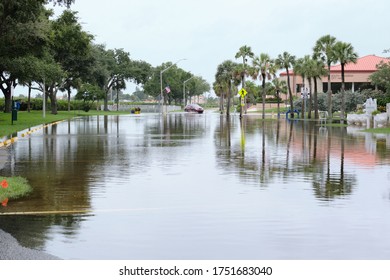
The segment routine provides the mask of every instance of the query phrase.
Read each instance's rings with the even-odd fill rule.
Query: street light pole
[[[196,76],[193,76],[183,82],[183,110],[186,105],[185,98],[185,84],[189,81],[195,77]]]
[[[183,60],[187,60],[184,58],[182,59],[180,59],[173,64],[166,68],[160,71],[160,90],[161,106],[161,110],[162,114],[164,113],[163,110],[163,105],[162,107],[163,99],[163,95],[162,78],[162,74],[169,69],[174,66],[179,62]]]

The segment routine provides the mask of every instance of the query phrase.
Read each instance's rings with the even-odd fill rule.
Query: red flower
[[[6,207],[8,202],[8,198],[4,199],[1,203],[2,206],[5,207]]]
[[[3,188],[8,188],[8,182],[4,179],[0,184],[2,187]]]

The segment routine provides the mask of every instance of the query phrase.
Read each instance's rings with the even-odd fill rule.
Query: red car
[[[204,112],[204,109],[200,106],[196,104],[189,104],[185,106],[184,111],[187,112],[195,112],[201,114]]]

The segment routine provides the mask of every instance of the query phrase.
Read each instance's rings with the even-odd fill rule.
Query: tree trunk
[[[308,109],[308,119],[311,119],[312,103],[312,98],[310,97],[309,99],[309,94],[307,95]],[[312,93],[312,81],[310,77],[309,79],[309,91],[311,95]]]
[[[119,91],[117,88],[116,92],[116,96],[117,110],[115,111],[119,111]]]
[[[292,90],[291,92],[290,81],[289,71],[288,67],[286,67],[287,77],[287,81],[289,94],[290,106],[290,117],[293,118],[294,118],[294,114],[293,101]]]
[[[327,99],[328,107],[328,118],[331,119],[332,119],[332,96],[330,74],[330,64],[328,64],[328,93],[327,91],[328,95],[328,101]]]
[[[226,113],[228,117],[230,114],[231,97],[231,82],[229,82],[228,96],[227,99],[227,109]]]
[[[31,100],[31,88],[32,84],[33,83],[29,82],[28,87],[28,99],[27,106],[27,110],[30,114]]]
[[[341,122],[339,123],[344,124],[345,112],[345,87],[344,72],[344,68],[345,64],[343,63],[341,63],[341,76],[342,80],[341,91],[342,96],[341,105],[341,114],[340,118]]]
[[[10,89],[11,88],[7,88],[4,92],[3,90],[5,100],[5,104],[4,111],[6,113],[10,113],[12,109],[11,91]]]
[[[240,100],[240,120],[242,117],[243,113],[243,109],[244,109],[242,105],[242,101],[241,99],[245,97],[242,97],[241,95]],[[243,75],[241,76],[242,80],[242,89],[244,89],[245,85],[245,75]],[[243,57],[244,62],[243,60],[244,68],[245,70],[245,60]],[[245,98],[244,100],[245,103]]]
[[[266,101],[265,94],[265,74],[262,74],[263,81],[262,82],[262,119],[265,119],[265,99]]]
[[[301,109],[302,114],[302,118],[305,119],[306,107],[306,103],[305,94],[306,90],[305,83],[305,77],[304,75],[300,76],[302,77],[302,86],[301,90],[302,104],[302,111]]]
[[[314,78],[314,91],[313,95],[314,101],[313,99],[314,104],[315,118],[315,119],[319,119],[318,106],[318,102],[317,85],[317,80],[318,79]]]
[[[0,87],[4,95],[4,112],[6,113],[10,113],[12,109],[11,91],[11,87],[13,83],[10,79],[5,79],[4,76],[1,80],[1,82]],[[6,87],[3,86],[6,85]]]
[[[224,101],[224,94],[222,89],[221,87],[220,100],[220,113],[223,114],[224,110],[224,103],[223,105]]]
[[[104,101],[104,111],[108,111],[108,90],[109,90],[108,88],[105,92]]]
[[[70,102],[71,92],[70,88],[67,89],[68,93],[68,111],[69,113],[71,109],[70,106]]]
[[[242,76],[242,88],[246,89],[245,88],[245,81],[246,65],[246,59],[244,54],[243,56],[242,59],[243,57],[244,72]],[[240,117],[242,117],[242,110],[244,109],[244,113],[247,114],[247,106],[246,99],[247,101],[246,95],[242,98],[244,98],[244,108],[241,105],[240,108],[241,108],[240,111],[241,112]]]
[[[48,91],[48,95],[50,99],[51,103],[51,114],[57,115],[56,114],[58,113],[57,108],[57,100],[56,95],[57,91],[52,87],[50,87]]]
[[[280,95],[280,91],[278,89],[277,92],[277,105],[278,119],[280,118],[280,98],[279,100]]]

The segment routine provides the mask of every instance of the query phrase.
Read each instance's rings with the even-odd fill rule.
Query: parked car
[[[204,109],[200,106],[197,104],[189,104],[185,106],[184,111],[187,112],[195,112],[200,114],[203,113]]]

